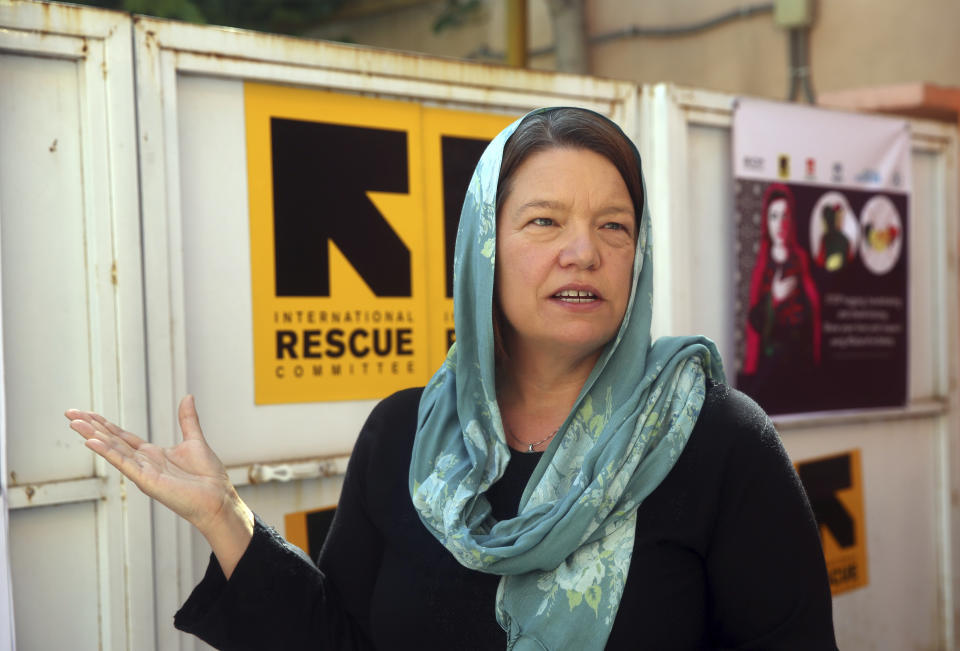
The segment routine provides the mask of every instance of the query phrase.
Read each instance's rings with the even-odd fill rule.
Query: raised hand
[[[85,445],[105,459],[133,482],[147,495],[166,506],[198,528],[209,541],[228,576],[249,540],[253,525],[252,515],[228,479],[225,467],[204,439],[192,396],[186,396],[179,405],[179,420],[183,441],[173,447],[163,448],[145,441],[105,419],[96,413],[70,409],[64,413],[70,421],[70,427],[86,439]]]

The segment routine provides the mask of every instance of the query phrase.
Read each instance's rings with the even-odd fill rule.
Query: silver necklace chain
[[[546,437],[538,441],[531,443],[527,443],[518,439],[505,425],[505,432],[513,441],[522,445],[527,445],[527,449],[525,453],[531,453],[536,452],[534,448],[549,441],[559,432],[558,428]]]

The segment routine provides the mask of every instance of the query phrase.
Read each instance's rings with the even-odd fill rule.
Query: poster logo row
[[[855,183],[865,185],[881,185],[882,181],[881,173],[877,169],[864,168],[853,177]],[[742,159],[742,168],[761,174],[768,174],[766,161],[763,156],[755,155],[745,155]],[[779,179],[786,180],[791,179],[791,157],[787,154],[779,154],[777,158],[776,175]],[[829,182],[838,185],[844,185],[847,181],[843,162],[835,161],[830,168]],[[805,157],[803,180],[813,182],[820,180],[817,172],[818,168],[816,159],[812,157]],[[903,175],[900,170],[896,169],[891,172],[889,183],[893,188],[901,188],[904,182]]]

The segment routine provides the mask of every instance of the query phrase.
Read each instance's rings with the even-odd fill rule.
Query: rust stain
[[[49,151],[52,153],[56,152],[58,143],[58,139],[55,138],[49,148]]]
[[[117,264],[114,259],[111,266],[111,282],[115,287],[118,283],[117,276]]]
[[[16,486],[17,482],[17,475],[15,471],[10,471],[11,484]]]
[[[41,4],[41,10],[43,14],[43,22],[46,29],[45,31],[49,31],[49,29],[51,18],[51,6],[48,4]]]
[[[70,29],[74,31],[81,31],[84,27],[84,11],[90,11],[90,9],[58,4],[54,5],[46,2],[40,4],[43,13],[44,31],[54,31],[55,19],[59,19]]]
[[[101,63],[102,74],[103,78],[107,79],[108,74],[108,70],[106,60]]]
[[[35,488],[32,486],[27,486],[25,489],[25,494],[27,498],[28,501],[32,501],[33,498],[36,492]]]

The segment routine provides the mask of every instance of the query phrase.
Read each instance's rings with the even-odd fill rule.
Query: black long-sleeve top
[[[634,550],[625,589],[606,649],[741,649],[815,651],[836,649],[829,588],[816,524],[801,484],[767,415],[748,397],[721,384],[709,387],[704,407],[684,451],[666,478],[638,509]],[[422,525],[412,505],[407,480],[421,389],[397,392],[376,406],[360,434],[348,467],[337,512],[317,564],[257,519],[253,538],[228,582],[213,555],[205,576],[176,616],[174,625],[223,650],[308,649],[505,649],[506,635],[495,620],[494,605],[499,577],[463,568]],[[523,489],[541,455],[513,452],[505,474],[486,494],[499,520],[515,515]]]

